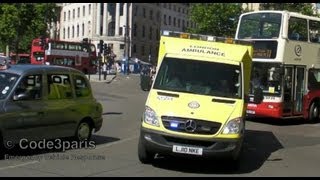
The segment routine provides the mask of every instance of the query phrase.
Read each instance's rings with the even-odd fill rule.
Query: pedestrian
[[[102,70],[104,76],[104,80],[106,80],[107,74],[107,67],[106,63],[103,63]]]

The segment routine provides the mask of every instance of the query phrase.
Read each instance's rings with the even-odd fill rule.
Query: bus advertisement
[[[63,41],[45,38],[40,38],[33,39],[31,49],[30,60],[31,64],[48,64],[53,65],[66,66],[74,68],[79,70],[86,74],[90,73],[91,74],[97,74],[97,56],[96,49],[95,45],[90,43],[86,41],[80,42],[73,42]]]
[[[249,96],[253,96],[255,89],[259,88],[263,90],[264,96],[262,103],[248,103],[247,112],[247,116],[260,117],[265,117],[281,119],[292,118],[303,118],[307,120],[314,121],[319,120],[320,104],[320,18],[304,15],[297,13],[285,11],[258,11],[245,13],[241,15],[239,20],[235,38],[239,40],[247,40],[252,42],[254,47],[251,80],[251,86]]]

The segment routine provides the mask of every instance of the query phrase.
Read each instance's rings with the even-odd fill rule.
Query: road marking
[[[121,140],[106,144],[107,145],[102,145],[95,148],[95,150],[107,147],[118,144],[132,140],[139,137],[138,136],[138,135],[131,137]]]
[[[16,165],[13,165],[5,167],[0,168],[0,171],[3,170],[14,168],[25,166],[31,164],[39,163],[39,161],[32,161],[30,162],[24,163]]]

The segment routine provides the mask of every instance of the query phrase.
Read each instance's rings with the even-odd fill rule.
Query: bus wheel
[[[314,101],[310,107],[309,112],[309,119],[310,121],[315,122],[319,120],[319,104],[316,100],[315,103]]]

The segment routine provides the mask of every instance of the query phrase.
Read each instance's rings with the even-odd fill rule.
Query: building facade
[[[75,41],[81,41],[85,38],[87,38],[98,47],[97,45],[101,39],[102,40],[113,47],[113,51],[116,56],[116,60],[121,60],[128,57],[131,58],[137,58],[147,62],[149,61],[155,63],[157,58],[159,45],[160,33],[161,30],[187,31],[187,28],[195,27],[195,24],[188,19],[189,7],[189,3],[63,3],[61,13],[59,27],[60,35],[60,40]]]

